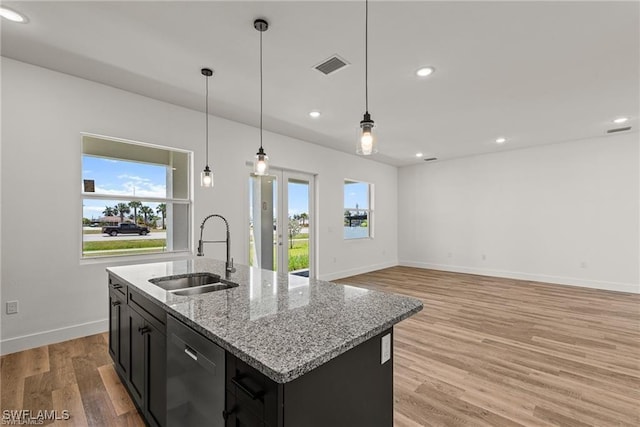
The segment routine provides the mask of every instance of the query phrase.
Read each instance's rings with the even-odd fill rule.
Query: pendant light
[[[263,54],[262,43],[262,33],[268,29],[268,22],[262,19],[256,19],[254,22],[254,28],[260,32],[260,147],[256,155],[254,163],[254,174],[262,176],[268,174],[268,157],[263,148],[263,62],[262,58]]]
[[[365,113],[361,122],[360,120],[360,129],[356,152],[361,155],[370,155],[378,152],[376,139],[373,132],[374,125],[374,121],[372,120],[368,110],[368,0],[365,0]]]
[[[205,103],[206,125],[206,129],[205,133],[206,137],[206,165],[204,169],[201,173],[201,187],[210,188],[214,187],[214,181],[213,172],[210,170],[208,162],[209,158],[209,127],[208,123],[209,119],[208,102],[209,97],[208,96],[208,87],[209,77],[213,76],[213,71],[208,68],[201,68],[201,74],[205,76],[206,87],[205,92]]]

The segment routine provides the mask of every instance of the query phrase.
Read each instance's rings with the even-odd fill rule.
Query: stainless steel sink
[[[186,296],[194,295],[221,290],[229,289],[238,286],[238,284],[230,282],[223,283],[211,284],[188,288],[179,290],[171,291],[174,295]]]
[[[155,278],[149,280],[150,282],[163,289],[176,295],[187,296],[228,289],[233,288],[238,286],[238,284],[222,279],[219,275],[203,272],[201,273],[195,273]]]
[[[204,272],[206,273],[195,273],[172,276],[162,277],[150,279],[150,282],[163,289],[169,291],[173,291],[213,284],[221,282],[221,276],[214,274]]]

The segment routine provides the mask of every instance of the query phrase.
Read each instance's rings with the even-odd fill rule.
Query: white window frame
[[[192,252],[193,208],[193,151],[187,150],[114,137],[85,133],[81,133],[80,144],[80,165],[84,155],[100,158],[136,162],[141,161],[123,158],[89,154],[85,154],[83,140],[87,137],[157,149],[172,152],[186,153],[188,166],[187,181],[187,198],[167,197],[163,198],[153,197],[144,197],[129,195],[116,195],[90,192],[86,192],[81,187],[80,198],[80,221],[82,225],[83,211],[84,199],[119,201],[125,202],[136,201],[154,203],[165,203],[168,211],[172,205],[182,205],[187,206],[188,230],[188,237],[186,248],[161,252],[151,252],[147,254],[128,254],[93,256],[86,256],[83,249],[83,227],[80,228],[79,247],[79,254],[81,262],[96,262],[117,259],[163,258],[173,258],[183,256]],[[170,168],[167,172],[167,192],[171,194],[173,181]],[[172,233],[167,232],[167,248],[172,240]],[[84,179],[81,166],[80,175],[80,182]],[[147,163],[155,166],[159,163]],[[168,213],[165,217],[169,217]]]

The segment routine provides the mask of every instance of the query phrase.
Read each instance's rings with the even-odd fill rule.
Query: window
[[[191,153],[179,150],[94,136],[83,135],[82,143],[82,258],[88,258],[186,251],[190,249],[191,221],[190,173]]]
[[[373,237],[373,233],[372,212],[373,214],[372,199],[373,185],[368,183],[349,180],[344,180],[344,239],[352,239],[369,238]]]

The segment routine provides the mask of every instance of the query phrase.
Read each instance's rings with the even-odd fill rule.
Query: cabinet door
[[[130,330],[130,338],[129,342],[130,350],[130,367],[128,379],[130,387],[130,391],[139,408],[144,409],[143,395],[145,391],[144,387],[145,383],[145,334],[147,330],[143,317],[134,310],[129,308],[128,313],[128,323]]]
[[[150,424],[161,427],[166,425],[167,398],[166,387],[167,380],[166,357],[166,336],[160,332],[157,328],[148,323],[146,326],[149,331],[144,334],[146,338],[146,360],[147,364],[146,381],[146,397],[145,404]]]
[[[127,374],[129,370],[129,338],[130,330],[128,320],[128,309],[123,297],[115,291],[109,291],[109,352],[114,362],[117,369],[123,377],[127,378]]]
[[[115,295],[110,290],[109,295],[109,353],[115,364],[118,365],[118,357],[120,345],[119,344],[120,326],[119,317],[119,306],[121,303]]]

